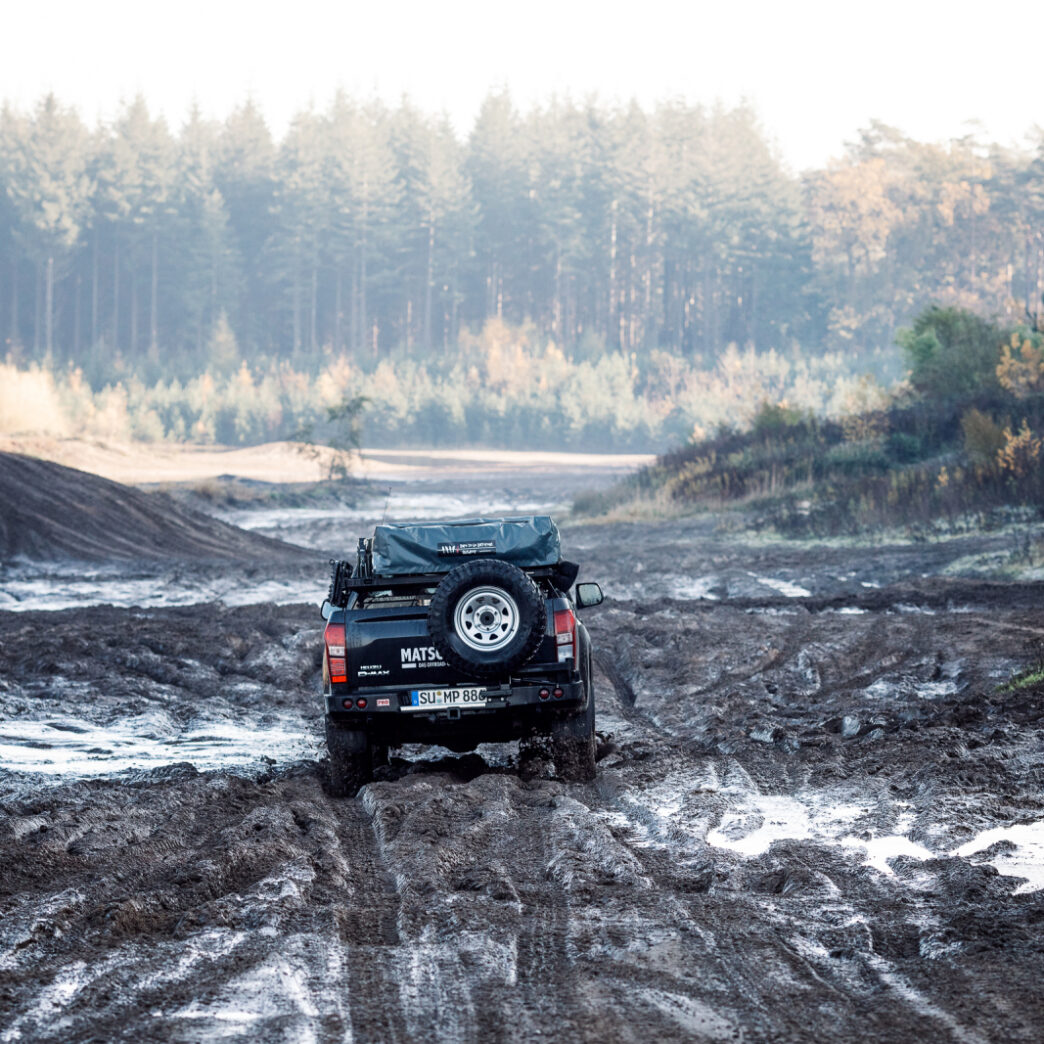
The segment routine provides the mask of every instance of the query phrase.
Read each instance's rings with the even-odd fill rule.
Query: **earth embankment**
[[[91,562],[184,560],[196,563],[253,560],[259,556],[282,561],[307,558],[307,553],[283,542],[247,532],[184,507],[163,493],[150,493],[56,463],[22,455],[0,452],[0,562],[18,558],[45,561],[68,559]]]

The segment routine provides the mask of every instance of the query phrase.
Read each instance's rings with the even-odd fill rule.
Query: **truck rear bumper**
[[[585,693],[582,681],[562,683],[550,682],[487,688],[483,707],[456,706],[422,711],[404,709],[409,691],[376,688],[325,694],[327,716],[339,725],[364,729],[379,740],[391,743],[417,742],[450,744],[448,741],[503,742],[536,732],[546,731],[556,717],[574,713],[584,706]],[[366,700],[364,708],[357,706],[360,698]],[[345,701],[351,701],[351,708],[345,706]]]

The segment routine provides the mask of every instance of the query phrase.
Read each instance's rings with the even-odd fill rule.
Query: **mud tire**
[[[567,782],[588,782],[595,779],[596,767],[597,737],[595,731],[595,699],[591,679],[590,658],[588,653],[584,678],[587,700],[585,708],[569,716],[556,719],[551,725],[551,750],[557,775]]]
[[[543,639],[546,623],[544,598],[534,581],[524,572],[512,564],[495,560],[476,560],[456,567],[443,578],[433,595],[428,614],[428,629],[434,645],[445,661],[453,667],[471,677],[484,678],[509,673],[531,659]],[[498,588],[509,595],[517,607],[518,625],[514,638],[499,648],[486,650],[473,648],[462,639],[455,626],[455,616],[458,605],[474,591],[484,587]]]
[[[328,791],[333,797],[354,797],[360,788],[373,779],[374,761],[374,751],[364,730],[339,727],[327,718],[326,725],[326,741],[329,754]]]

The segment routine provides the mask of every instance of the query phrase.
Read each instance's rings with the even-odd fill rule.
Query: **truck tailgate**
[[[377,685],[400,685],[404,688],[446,685],[469,681],[444,662],[432,643],[427,629],[427,610],[423,608],[374,608],[360,610],[347,614],[346,645],[348,680],[353,687],[365,687]]]

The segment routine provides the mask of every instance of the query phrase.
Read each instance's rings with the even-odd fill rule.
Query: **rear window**
[[[360,592],[359,599],[359,607],[379,608],[427,607],[430,603],[435,587],[406,588],[398,587],[390,589],[377,589]]]

